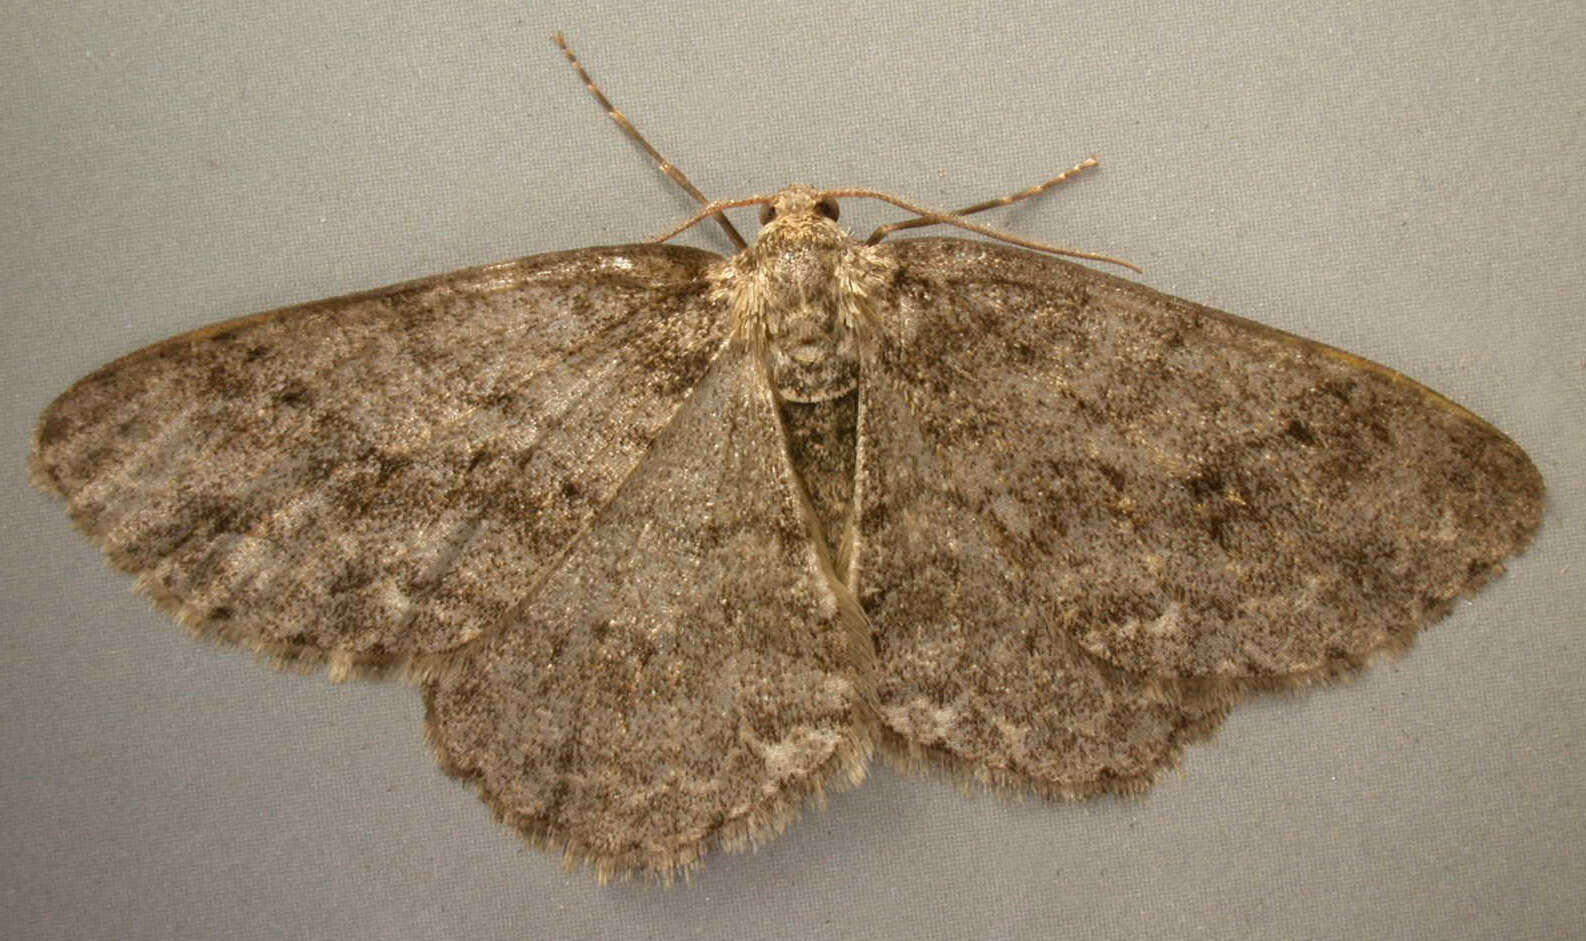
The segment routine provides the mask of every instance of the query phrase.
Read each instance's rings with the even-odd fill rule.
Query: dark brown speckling
[[[1250,690],[1325,681],[1406,644],[1525,545],[1540,522],[1543,483],[1523,451],[1487,423],[1399,374],[1352,356],[1057,259],[982,242],[930,238],[866,246],[847,238],[812,189],[784,189],[756,243],[733,258],[654,244],[596,248],[529,258],[244,318],[186,334],[117,360],[77,383],[45,411],[35,436],[30,475],[149,597],[197,633],[341,677],[396,670],[424,684],[430,736],[444,769],[472,784],[506,824],[606,876],[635,872],[667,880],[715,846],[740,847],[778,833],[811,795],[860,780],[873,749],[905,768],[936,767],[996,787],[1060,797],[1138,791]]]

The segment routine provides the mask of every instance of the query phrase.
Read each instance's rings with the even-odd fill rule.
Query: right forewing
[[[955,498],[988,528],[1012,579],[1050,585],[1045,618],[1091,653],[1129,672],[1211,686],[1304,683],[1358,665],[1376,651],[1399,647],[1491,576],[1534,532],[1541,518],[1543,481],[1523,451],[1489,424],[1402,375],[1357,357],[1060,260],[976,242],[924,238],[894,244],[903,277],[868,379],[902,401]]]

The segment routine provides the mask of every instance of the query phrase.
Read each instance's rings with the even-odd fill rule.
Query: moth
[[[1539,526],[1544,484],[1524,452],[1489,423],[1390,368],[1025,247],[956,238],[883,239],[897,228],[944,222],[984,232],[962,217],[1052,185],[948,214],[924,212],[860,242],[839,226],[837,199],[871,192],[790,186],[772,195],[713,204],[663,162],[712,217],[740,204],[763,207],[759,236],[731,257],[654,242],[543,254],[223,322],[124,356],[80,380],[45,410],[33,438],[30,476],[152,601],[199,636],[241,645],[275,661],[345,677],[400,673],[423,687],[429,736],[444,770],[474,786],[500,819],[531,841],[597,871],[667,879],[696,865],[707,850],[765,841],[826,788],[859,783],[871,758],[1055,799],[1141,790],[1248,692],[1325,682],[1397,649],[1500,571]],[[569,60],[618,123],[643,142],[567,52]]]

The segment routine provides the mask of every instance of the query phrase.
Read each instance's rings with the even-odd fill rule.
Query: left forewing
[[[640,245],[541,255],[246,317],[184,334],[121,358],[80,380],[45,411],[35,435],[30,471],[35,485],[65,500],[74,519],[120,570],[138,575],[138,588],[198,633],[242,644],[277,658],[346,672],[402,666],[425,673],[502,620],[631,471],[721,347],[726,327],[723,312],[705,298],[704,272],[718,256],[671,246]]]

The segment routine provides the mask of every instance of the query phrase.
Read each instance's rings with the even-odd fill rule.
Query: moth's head
[[[837,225],[839,210],[837,200],[821,191],[802,184],[791,184],[773,195],[768,202],[763,203],[760,212],[761,229],[756,240],[758,247],[776,248],[794,244],[810,247],[840,243],[847,240],[847,233]]]
[[[713,204],[700,211],[703,217],[714,210],[760,204],[762,226],[754,243],[711,270],[712,296],[731,307],[735,333],[766,352],[772,385],[787,401],[818,402],[851,390],[857,379],[859,333],[878,320],[873,305],[895,273],[896,263],[890,251],[855,242],[837,222],[838,209],[834,193],[795,183],[775,193]]]

